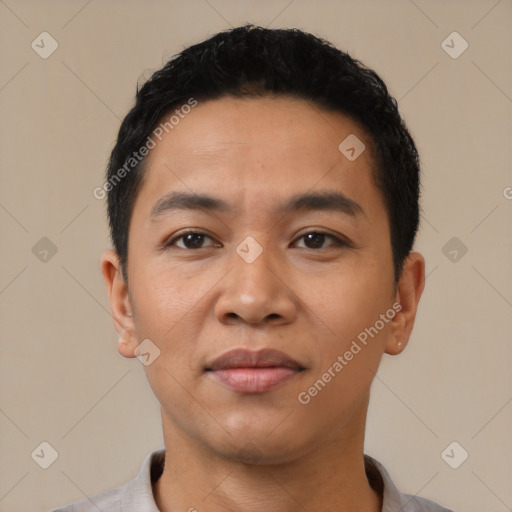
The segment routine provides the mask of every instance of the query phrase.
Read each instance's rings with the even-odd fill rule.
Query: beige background
[[[140,362],[120,358],[99,267],[100,253],[109,246],[103,202],[94,198],[91,191],[102,182],[105,165],[121,120],[133,101],[136,82],[143,71],[161,66],[163,58],[220,30],[248,22],[275,27],[299,27],[325,37],[377,70],[389,85],[417,141],[423,159],[424,217],[417,247],[426,256],[429,275],[413,340],[403,355],[385,359],[373,386],[366,451],[382,461],[403,491],[432,498],[460,512],[509,511],[512,506],[512,339],[512,236],[512,163],[510,138],[512,130],[512,4],[511,0],[448,1],[336,1],[320,0],[238,1],[234,0],[152,1],[4,1],[0,1],[1,62],[0,73],[0,161],[1,165],[0,212],[1,231],[0,304],[2,347],[0,370],[0,511],[42,511],[127,482],[136,474],[145,455],[162,444],[159,407],[148,386]],[[440,454],[454,440],[469,452],[469,458],[456,470],[447,465]],[[30,46],[42,31],[48,31],[60,46],[48,59],[42,59]],[[43,440],[59,452],[57,460],[45,471],[30,456]],[[450,58],[440,43],[455,30],[470,44],[458,59]],[[59,251],[43,263],[31,249],[43,237],[49,238]],[[468,249],[455,263],[442,253],[444,245],[456,236]]]

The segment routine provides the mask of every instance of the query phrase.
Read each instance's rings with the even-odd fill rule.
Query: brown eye
[[[319,248],[322,246],[325,241],[325,235],[321,233],[309,233],[303,236],[307,247],[309,248],[313,248],[314,249]]]
[[[187,232],[175,237],[167,242],[164,246],[169,247],[175,246],[181,249],[191,250],[204,248],[206,239],[213,240],[210,236],[199,232]]]
[[[348,243],[338,238],[333,235],[327,233],[312,231],[301,236],[298,240],[304,240],[305,248],[310,249],[319,249],[337,246],[341,247],[350,245]],[[329,245],[324,245],[327,239],[332,241]]]

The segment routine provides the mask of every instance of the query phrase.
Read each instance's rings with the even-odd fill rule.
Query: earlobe
[[[391,334],[386,342],[385,353],[392,355],[396,355],[402,352],[409,340],[413,327],[419,302],[424,288],[425,278],[425,262],[423,256],[417,252],[411,252],[405,260],[397,288],[395,300],[400,305],[400,309],[391,322]]]
[[[120,334],[118,338],[118,351],[121,356],[128,358],[133,358],[137,356],[135,350],[137,347],[137,343],[133,343],[133,341],[129,341],[135,339],[131,336],[125,336],[124,334]]]
[[[119,259],[115,251],[109,250],[102,255],[101,262],[102,273],[106,286],[115,327],[119,334],[118,345],[118,351],[122,356],[131,358],[136,357],[134,351],[138,344],[135,334],[135,328],[127,286],[122,275]]]

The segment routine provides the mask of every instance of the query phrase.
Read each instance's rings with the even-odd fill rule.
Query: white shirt
[[[160,512],[156,505],[151,487],[158,479],[163,471],[165,459],[165,449],[160,449],[152,452],[147,455],[137,476],[126,485],[102,492],[93,496],[53,510],[53,512]],[[453,512],[427,499],[405,494],[398,491],[384,467],[377,461],[365,454],[365,470],[371,486],[383,495],[382,512]]]

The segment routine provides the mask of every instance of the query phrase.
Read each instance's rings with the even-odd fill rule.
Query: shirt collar
[[[381,463],[366,454],[364,457],[366,474],[371,486],[381,494],[383,501],[381,512],[391,512],[404,509],[407,503],[407,498],[396,487],[387,471]]]
[[[138,475],[123,488],[121,499],[121,512],[160,512],[156,505],[153,494],[152,485],[159,478],[163,471],[165,459],[165,449],[160,449],[149,453],[144,460]]]
[[[158,479],[163,471],[165,459],[165,449],[160,449],[152,452],[147,455],[137,476],[124,487],[121,498],[121,512],[139,512],[143,510],[147,512],[159,512],[153,496],[152,486]],[[404,509],[408,503],[413,497],[401,494],[392,481],[390,476],[382,464],[368,455],[364,456],[366,474],[371,486],[383,496],[382,512],[391,512]]]

